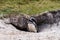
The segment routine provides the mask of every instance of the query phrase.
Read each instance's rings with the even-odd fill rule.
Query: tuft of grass
[[[47,0],[48,1],[45,0],[43,1],[42,1],[31,3],[25,5],[21,5],[20,7],[20,11],[21,11],[28,14],[35,14],[40,13],[46,11],[57,9],[60,9],[60,4],[54,1],[55,2],[51,1]]]
[[[42,12],[52,10],[56,9],[60,9],[60,0],[0,0],[0,13],[4,13],[2,14],[14,12],[19,12],[31,15],[34,14],[38,14]]]

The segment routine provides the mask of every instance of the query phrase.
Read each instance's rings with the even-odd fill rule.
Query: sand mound
[[[40,26],[40,32],[39,33],[27,32],[16,29],[13,25],[9,24],[7,24],[6,25],[5,20],[7,21],[7,19],[2,20],[1,18],[0,20],[0,40],[60,40],[60,25],[56,26],[58,25],[54,24],[51,26],[47,24],[45,24]]]

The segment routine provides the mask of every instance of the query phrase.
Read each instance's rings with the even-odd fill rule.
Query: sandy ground
[[[58,26],[55,24],[54,24],[51,26],[47,24],[40,26],[40,32],[39,33],[27,32],[18,30],[13,26],[11,24],[7,24],[3,22],[5,21],[0,19],[0,40],[60,40],[60,25]]]

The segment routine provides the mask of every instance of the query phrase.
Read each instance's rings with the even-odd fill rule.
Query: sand
[[[23,31],[16,29],[13,25],[9,24],[6,24],[5,21],[7,20],[4,20],[0,19],[0,40],[60,40],[60,25],[56,26],[58,25],[54,24],[51,26],[47,24],[45,24],[41,26],[40,27],[40,32],[38,33],[29,32]]]

